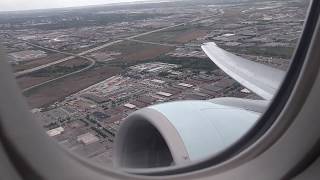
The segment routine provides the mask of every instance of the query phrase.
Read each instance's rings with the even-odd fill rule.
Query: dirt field
[[[31,108],[41,107],[44,106],[49,105],[57,101],[64,99],[65,97],[77,92],[90,86],[119,73],[121,70],[120,68],[110,67],[97,67],[90,70],[76,75],[68,77],[64,79],[54,82],[46,86],[34,89],[29,92],[25,94],[27,101]]]
[[[181,43],[187,43],[200,37],[202,37],[206,35],[207,33],[207,31],[203,30],[193,30],[191,31],[190,31],[183,33],[182,34],[177,36],[175,40],[176,42]]]
[[[165,46],[149,44],[134,42],[128,41],[127,41],[114,45],[100,51],[109,51],[120,52],[123,54],[116,56],[115,55],[115,60],[113,60],[113,62],[122,63],[120,62],[129,63],[135,63],[137,62],[155,58],[170,51],[174,49],[174,47]]]
[[[141,61],[144,61],[149,59],[153,59],[161,55],[162,54],[166,53],[174,49],[172,47],[160,46],[151,46],[151,47],[146,49],[142,49],[133,53],[128,54],[122,57],[121,56],[121,61],[126,62],[133,63]]]
[[[136,39],[140,40],[145,41],[162,43],[177,44],[183,44],[195,39],[206,35],[207,34],[207,30],[204,30],[197,28],[186,26],[180,26],[182,27],[178,27],[175,29],[170,29],[170,30],[153,33],[149,35],[143,36]]]
[[[53,54],[48,54],[48,56],[43,58],[36,59],[31,61],[28,61],[24,63],[22,63],[18,65],[13,65],[13,71],[16,72],[32,68],[45,64],[56,61],[64,58],[68,56],[62,54],[56,53],[51,53]]]
[[[69,61],[58,64],[50,68],[43,69],[41,74],[37,72],[36,72],[17,78],[17,82],[19,86],[23,89],[42,83],[51,79],[53,79],[63,75],[69,72],[64,69],[64,71],[55,70],[57,71],[53,73],[49,73],[57,67],[74,68],[69,70],[71,71],[75,71],[85,65],[87,65],[90,63],[86,60],[77,58]],[[48,73],[46,73],[46,69],[48,70]]]

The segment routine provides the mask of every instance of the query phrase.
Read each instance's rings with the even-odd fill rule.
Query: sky
[[[43,9],[53,8],[74,7],[81,6],[94,5],[105,4],[116,3],[127,2],[142,1],[140,0],[0,0],[0,11],[15,11],[22,10]]]

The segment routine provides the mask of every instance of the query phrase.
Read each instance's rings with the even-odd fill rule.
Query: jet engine
[[[153,168],[177,165],[182,165],[216,155],[230,146],[238,140],[252,127],[266,107],[266,101],[249,100],[233,98],[219,98],[208,101],[183,101],[160,104],[151,106],[137,111],[132,114],[123,121],[116,136],[114,147],[113,162],[116,167],[123,168]]]

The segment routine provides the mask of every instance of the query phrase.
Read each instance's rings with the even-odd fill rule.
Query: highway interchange
[[[122,42],[127,40],[128,41],[133,41],[143,43],[155,44],[165,46],[177,46],[175,45],[157,43],[137,40],[133,39],[136,38],[154,33],[162,31],[181,26],[186,25],[186,24],[207,19],[211,18],[210,17],[206,17],[204,18],[197,18],[193,20],[186,22],[154,30],[146,32],[136,35],[110,42],[104,44],[77,54],[66,52],[65,52],[50,48],[41,46],[30,42],[26,41],[25,42],[32,46],[48,51],[54,52],[66,55],[68,55],[68,57],[49,63],[42,65],[29,69],[21,71],[15,73],[15,76],[18,77],[26,75],[40,70],[46,68],[74,59],[76,57],[82,58],[90,62],[88,66],[81,69],[64,75],[32,86],[24,89],[21,91],[25,92],[29,91],[35,88],[40,87],[61,79],[80,73],[90,69],[91,68],[97,63],[94,59],[84,56],[88,54],[105,48]]]

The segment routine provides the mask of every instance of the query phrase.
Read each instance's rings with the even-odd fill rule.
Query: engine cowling
[[[219,104],[213,101],[185,101],[166,103],[152,106],[136,111],[126,118],[121,125],[116,137],[114,147],[113,162],[116,167],[125,168],[150,168],[163,167],[175,165],[182,165],[216,155],[231,145],[243,136],[253,125],[259,117],[262,112],[252,111],[242,107],[238,107],[227,105],[229,101],[222,100],[223,103]],[[254,102],[245,101],[246,103],[237,103],[240,104],[257,104],[258,101]]]

